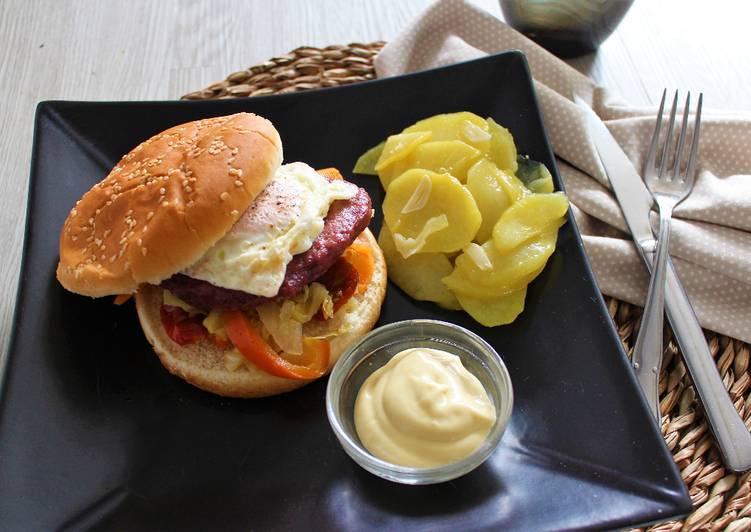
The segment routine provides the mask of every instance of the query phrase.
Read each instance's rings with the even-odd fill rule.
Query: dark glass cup
[[[509,25],[561,58],[575,57],[594,52],[619,24],[631,6],[633,0],[499,0],[500,6],[506,21]]]

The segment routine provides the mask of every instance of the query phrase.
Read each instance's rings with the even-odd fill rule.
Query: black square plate
[[[511,130],[521,151],[555,169],[523,54],[510,52],[440,69],[333,89],[261,98],[203,102],[41,103],[37,112],[23,269],[0,406],[0,528],[34,530],[66,528],[137,529],[377,529],[416,528],[425,530],[492,528],[529,530],[614,528],[675,517],[691,510],[687,491],[644,404],[587,262],[572,220],[561,229],[557,252],[530,288],[524,313],[510,326],[485,329],[464,315],[410,300],[396,287],[390,286],[379,323],[418,317],[448,320],[474,330],[497,348],[512,375],[516,401],[511,422],[498,450],[483,466],[457,481],[429,487],[407,487],[383,481],[360,469],[340,448],[326,420],[324,404],[325,379],[294,393],[262,400],[228,400],[198,390],[167,374],[145,341],[132,308],[112,306],[111,299],[93,300],[68,293],[55,281],[58,233],[66,214],[83,192],[103,177],[119,156],[150,135],[184,121],[248,110],[270,118],[281,132],[286,161],[303,160],[315,167],[335,166],[347,172],[363,151],[416,120],[438,113],[465,110],[493,118]],[[384,197],[376,178],[356,175],[353,180],[367,188],[378,206]]]

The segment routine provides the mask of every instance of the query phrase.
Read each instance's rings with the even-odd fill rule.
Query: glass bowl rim
[[[427,484],[451,480],[471,471],[483,463],[497,447],[508,424],[513,408],[513,389],[509,373],[503,360],[494,348],[479,335],[461,326],[445,321],[430,319],[409,319],[386,324],[370,331],[346,349],[333,368],[327,384],[326,395],[326,413],[333,431],[346,453],[359,465],[372,473],[392,481],[410,484]],[[333,406],[335,400],[340,398],[341,386],[354,368],[367,358],[370,353],[361,356],[357,362],[348,364],[362,346],[374,338],[396,330],[415,325],[421,325],[441,329],[449,329],[481,347],[481,353],[477,353],[457,341],[455,344],[479,360],[484,371],[489,374],[491,382],[500,397],[504,399],[498,407],[496,420],[490,431],[481,445],[469,455],[458,461],[434,467],[423,468],[398,465],[376,457],[363,448],[344,426],[338,415],[339,409]],[[389,344],[410,341],[410,336]]]

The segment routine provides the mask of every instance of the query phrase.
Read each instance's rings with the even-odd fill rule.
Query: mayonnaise
[[[364,447],[375,456],[394,464],[418,468],[434,467],[458,461],[469,455],[482,444],[496,419],[496,411],[485,390],[477,378],[464,368],[459,357],[441,350],[426,348],[413,348],[402,351],[366,379],[358,393],[355,404],[355,428]]]

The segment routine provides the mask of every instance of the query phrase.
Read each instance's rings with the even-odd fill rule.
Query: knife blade
[[[665,295],[665,305],[667,316],[684,357],[686,364],[727,467],[734,471],[743,471],[751,468],[751,435],[731,402],[710,352],[701,327],[669,257],[668,262]],[[652,267],[654,254],[654,237],[649,221],[649,215],[653,201],[651,195],[631,162],[605,125],[584,100],[574,94],[575,102],[583,112],[590,137],[593,141],[638,250],[650,271]]]

